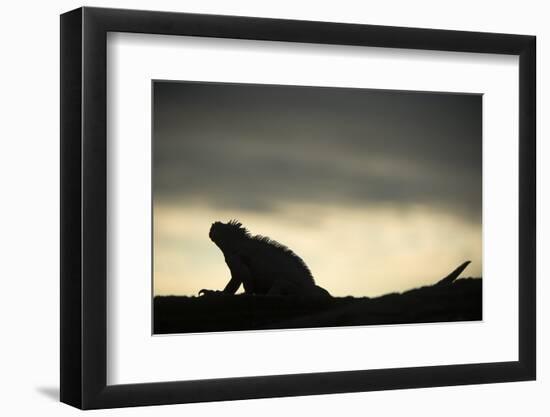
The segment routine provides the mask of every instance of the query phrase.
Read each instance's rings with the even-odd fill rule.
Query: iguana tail
[[[323,297],[330,298],[332,297],[329,292],[325,289],[317,285],[315,285],[316,293],[315,295],[319,297]]]
[[[447,276],[443,278],[434,285],[435,286],[444,286],[452,284],[466,268],[471,262],[472,261],[467,261],[465,262],[459,266]]]

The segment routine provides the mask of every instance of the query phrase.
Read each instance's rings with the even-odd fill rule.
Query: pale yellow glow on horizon
[[[271,212],[225,210],[196,202],[183,204],[158,203],[154,204],[154,295],[196,295],[200,289],[223,289],[230,276],[221,251],[207,238],[211,222],[238,219],[254,234],[266,235],[288,246],[303,259],[310,268],[317,283],[336,296],[375,296],[392,292],[400,292],[413,288],[434,283],[467,259],[473,261],[462,276],[482,276],[482,237],[481,226],[440,210],[418,205],[398,209],[389,205],[360,208],[326,204],[286,204]]]

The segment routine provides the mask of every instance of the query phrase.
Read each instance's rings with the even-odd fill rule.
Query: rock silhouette
[[[203,297],[169,296],[157,296],[154,300],[154,333],[159,334],[281,329],[332,327],[366,325],[381,325],[482,320],[482,278],[460,278],[447,285],[434,285],[410,290],[403,293],[393,293],[374,298],[362,297],[328,297],[239,295]]]

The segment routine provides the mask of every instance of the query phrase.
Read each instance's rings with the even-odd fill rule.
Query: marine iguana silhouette
[[[227,223],[217,222],[213,223],[210,229],[209,237],[219,248],[223,253],[227,265],[231,273],[231,279],[222,291],[202,289],[198,295],[227,294],[235,294],[242,283],[246,294],[265,295],[296,295],[326,297],[331,297],[328,291],[316,285],[310,270],[302,259],[286,246],[265,236],[257,235],[253,236],[238,220],[232,220]]]

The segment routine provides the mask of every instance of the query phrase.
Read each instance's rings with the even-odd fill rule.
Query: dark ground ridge
[[[197,297],[177,296],[158,296],[153,299],[154,334],[189,333],[232,331],[353,326],[468,321],[482,320],[482,278],[461,278],[445,285],[437,284],[414,289],[401,293],[393,293],[373,298],[340,297],[326,298],[295,296],[221,295]]]

